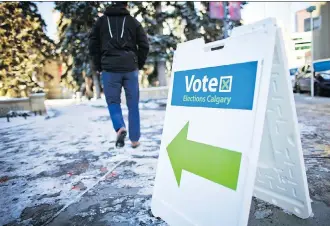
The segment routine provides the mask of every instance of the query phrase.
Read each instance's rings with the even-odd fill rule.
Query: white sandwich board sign
[[[281,30],[277,25],[275,19],[270,18],[251,25],[242,26],[234,29],[230,38],[205,45],[203,38],[179,44],[174,57],[172,78],[169,93],[155,184],[151,207],[154,216],[160,217],[170,225],[179,226],[191,225],[210,226],[247,226],[252,195],[291,212],[301,218],[308,218],[312,213],[297,119],[291,83],[289,79],[287,61]]]

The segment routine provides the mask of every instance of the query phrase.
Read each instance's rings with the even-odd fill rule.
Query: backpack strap
[[[108,26],[109,30],[110,37],[113,38],[112,32],[111,31],[111,27],[109,19],[109,17],[107,17]]]
[[[126,17],[125,15],[123,22],[122,27],[121,39],[123,36],[124,30]]]
[[[110,37],[113,38],[112,31],[111,32],[111,27],[108,15],[107,18],[108,26]],[[125,25],[126,17],[125,15],[122,26],[121,39],[123,37]]]

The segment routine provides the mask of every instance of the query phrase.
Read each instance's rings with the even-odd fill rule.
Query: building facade
[[[292,56],[292,63],[294,67],[300,67],[306,64],[306,53],[310,51],[311,47],[311,32],[296,32],[291,34],[291,44],[292,44],[291,48]]]
[[[313,60],[320,60],[330,58],[330,2],[317,2],[313,3],[316,7],[316,9],[313,13],[313,26],[314,28],[312,32],[313,34]],[[296,13],[296,32],[307,32],[311,30],[310,19],[311,15],[304,9]],[[311,54],[307,52],[305,55],[306,60],[310,59]],[[305,63],[310,63],[309,61]]]

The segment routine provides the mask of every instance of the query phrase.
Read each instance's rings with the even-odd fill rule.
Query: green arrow
[[[184,170],[234,190],[236,190],[238,180],[241,158],[241,153],[234,151],[209,145],[188,140],[187,137],[189,125],[189,121],[171,142],[167,147],[167,149],[170,160],[178,185],[180,186],[182,170]]]

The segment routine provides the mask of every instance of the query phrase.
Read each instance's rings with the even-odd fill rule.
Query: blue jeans
[[[139,141],[140,137],[140,126],[139,103],[139,89],[138,74],[138,70],[135,71],[124,73],[102,72],[102,80],[104,88],[103,88],[110,115],[115,131],[117,131],[121,128],[126,128],[122,113],[121,104],[121,93],[122,87],[124,87],[126,98],[127,105],[128,109],[128,120],[129,130],[128,128],[129,137],[132,142]]]

